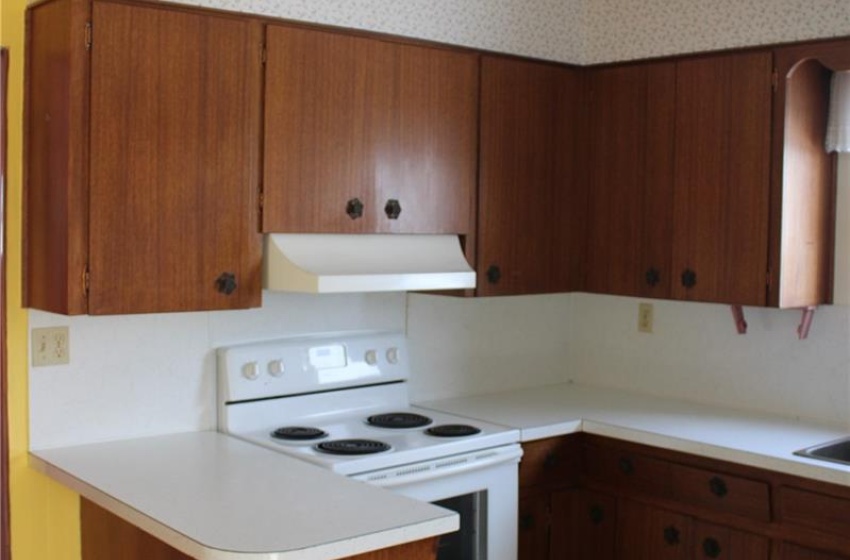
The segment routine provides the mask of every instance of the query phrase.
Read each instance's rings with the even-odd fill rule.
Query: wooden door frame
[[[0,235],[2,239],[0,246],[0,560],[11,560],[9,501],[9,451],[7,401],[6,291],[6,181],[7,113],[7,97],[9,56],[7,48],[0,48]]]

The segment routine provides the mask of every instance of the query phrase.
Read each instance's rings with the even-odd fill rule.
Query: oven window
[[[440,539],[438,547],[437,560],[477,560],[486,558],[486,518],[486,490],[474,493],[433,502],[434,504],[457,512],[460,516],[460,529],[456,532],[444,535]]]

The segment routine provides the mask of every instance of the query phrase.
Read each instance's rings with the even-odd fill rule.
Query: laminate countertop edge
[[[30,450],[29,466],[178,550],[198,560],[332,560],[412,542],[458,530],[460,517],[454,512],[354,480],[216,432],[193,432],[52,449]],[[364,507],[375,515],[363,516]]]

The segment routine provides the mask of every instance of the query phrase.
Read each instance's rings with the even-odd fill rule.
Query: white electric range
[[[516,560],[518,463],[522,453],[517,429],[417,407],[409,402],[407,382],[410,372],[406,338],[400,333],[343,333],[254,343],[223,348],[218,350],[219,402],[219,431],[313,463],[338,473],[455,510],[461,515],[461,531],[443,538],[438,558],[472,560]]]

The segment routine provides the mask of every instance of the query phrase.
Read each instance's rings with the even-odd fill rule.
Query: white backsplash
[[[240,311],[133,315],[92,317],[88,316],[67,317],[33,310],[29,312],[30,328],[67,325],[70,331],[70,365],[30,368],[30,444],[32,448],[53,447],[155,434],[214,429],[216,425],[216,372],[215,351],[217,347],[244,342],[320,332],[356,330],[403,330],[405,325],[405,294],[363,294],[319,296],[264,293],[262,309]]]
[[[654,333],[646,334],[637,332],[638,302],[645,301],[632,298],[575,294],[574,301],[575,318],[570,339],[571,379],[579,382],[625,389],[734,408],[760,411],[850,428],[850,308],[843,306],[823,306],[816,311],[809,338],[798,341],[796,330],[801,318],[800,310],[744,308],[748,329],[745,335],[737,334],[730,308],[724,305],[654,301]]]
[[[566,379],[570,368],[572,343],[569,339],[569,326],[574,318],[571,294],[493,298],[457,298],[412,294],[408,298],[408,333],[414,377],[411,381],[411,393],[414,400],[423,401],[458,396],[509,390],[528,386],[557,383]]]

